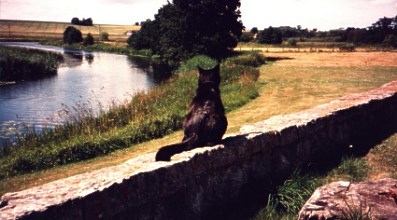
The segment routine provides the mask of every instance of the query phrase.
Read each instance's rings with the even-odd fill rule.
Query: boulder
[[[311,220],[344,219],[397,219],[397,180],[388,178],[377,181],[369,181],[358,183],[345,182],[343,181],[330,183],[317,189],[301,210],[298,217],[299,220]]]

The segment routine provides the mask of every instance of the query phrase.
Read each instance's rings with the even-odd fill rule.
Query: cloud
[[[397,1],[395,0],[371,0],[372,5],[373,4],[380,5],[388,4],[392,4],[396,5],[397,3]]]

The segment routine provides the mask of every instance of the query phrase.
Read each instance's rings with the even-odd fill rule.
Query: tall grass
[[[321,179],[313,175],[304,175],[296,171],[283,183],[283,185],[279,186],[274,194],[269,194],[267,203],[266,207],[259,212],[255,218],[257,220],[287,219],[296,219],[297,214],[305,203],[307,199],[311,196],[315,189],[321,185],[322,181]]]
[[[55,75],[59,64],[62,59],[62,55],[50,52],[43,51],[31,49],[21,48],[12,47],[0,46],[0,81],[17,81],[39,79],[48,76]]]
[[[268,195],[268,201],[265,208],[259,211],[254,219],[257,220],[286,219],[296,219],[300,210],[313,193],[315,189],[325,183],[342,180],[347,181],[356,182],[364,180],[369,175],[369,168],[366,162],[363,158],[348,157],[344,157],[338,166],[337,166],[326,173],[311,172],[304,174],[297,171],[293,172],[292,174],[281,186],[277,187],[276,192]],[[350,211],[343,214],[352,215],[361,214],[354,212],[356,210],[347,210]],[[358,219],[356,218],[345,218],[348,219]]]
[[[81,115],[72,117],[77,119],[61,126],[39,133],[32,130],[20,135],[15,143],[4,146],[0,152],[0,179],[15,175],[78,161],[110,153],[118,149],[129,147],[134,144],[163,136],[181,128],[181,122],[195,93],[197,85],[198,75],[194,69],[175,75],[165,83],[152,89],[148,93],[141,92],[136,94],[131,101],[113,107],[107,112],[102,114],[97,117],[87,114],[85,110],[77,110]],[[221,64],[221,75],[223,79],[221,86],[221,95],[227,112],[235,109],[245,104],[250,100],[258,96],[257,80],[259,75],[259,70],[250,66],[244,66],[238,63],[239,57],[227,60]],[[204,58],[205,62],[214,62],[209,58]],[[67,110],[65,112],[72,112]]]

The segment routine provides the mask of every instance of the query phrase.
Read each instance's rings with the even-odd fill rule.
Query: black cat
[[[221,100],[219,87],[221,79],[220,78],[220,67],[219,64],[212,69],[206,70],[198,67],[199,73],[198,87],[196,93],[196,95],[191,102],[188,114],[185,117],[182,125],[184,132],[184,137],[181,143],[166,146],[161,148],[156,155],[156,161],[169,161],[172,156],[179,153],[199,147],[219,144],[227,128],[228,123],[225,115],[224,108]]]

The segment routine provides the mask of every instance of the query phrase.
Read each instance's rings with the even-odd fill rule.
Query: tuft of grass
[[[388,172],[397,177],[397,171],[396,173],[397,167],[397,134],[394,134],[389,138],[385,140],[381,143],[373,148],[370,152],[370,154],[374,156],[375,158],[376,163]]]
[[[115,105],[108,111],[96,117],[90,114],[90,110],[81,104],[71,108],[65,106],[64,113],[69,115],[72,120],[61,126],[38,133],[33,129],[28,129],[24,134],[19,134],[15,143],[11,143],[3,147],[0,151],[0,179],[20,174],[84,160],[111,153],[116,150],[129,147],[135,144],[161,137],[181,128],[183,118],[187,111],[189,103],[194,96],[197,85],[198,74],[192,70],[182,74],[178,74],[174,76],[165,83],[146,92],[137,93],[131,100],[120,105]],[[226,111],[229,112],[243,105],[258,96],[258,87],[256,82],[259,74],[258,70],[249,66],[243,66],[225,61],[221,66],[221,75],[224,79],[221,84],[221,94]],[[209,58],[201,56],[192,60],[201,60],[200,62],[209,63],[214,62]],[[197,61],[189,61],[186,63],[193,63]],[[233,59],[238,60],[238,57]]]
[[[371,214],[371,209],[370,209],[366,212],[362,210],[362,207],[366,207],[366,205],[359,204],[355,205],[352,199],[352,205],[349,205],[345,198],[345,200],[344,201],[347,207],[347,209],[343,210],[341,219],[344,220],[370,220],[374,219]]]
[[[267,203],[266,207],[259,212],[255,218],[256,220],[279,219],[295,219],[298,213],[307,200],[312,194],[317,187],[321,185],[322,181],[320,178],[314,176],[306,175],[301,174],[299,171],[295,171],[284,183],[283,185],[279,186],[274,194],[269,194]]]
[[[352,182],[356,182],[364,180],[368,177],[370,168],[364,158],[350,157],[344,157],[338,167],[337,167],[330,171],[326,178],[327,178],[329,182],[333,180],[339,180],[341,179]]]
[[[369,168],[364,158],[345,157],[339,165],[324,176],[320,174],[310,174],[303,175],[296,171],[285,181],[283,185],[279,186],[274,194],[269,194],[267,204],[265,208],[259,211],[255,219],[256,220],[285,219],[296,219],[299,212],[305,203],[313,193],[315,189],[325,183],[342,179],[354,182],[363,180],[368,177]],[[358,217],[365,217],[364,213],[360,213],[361,210],[356,210],[349,206],[349,210],[344,211],[344,219],[368,219],[366,218],[355,218]]]

